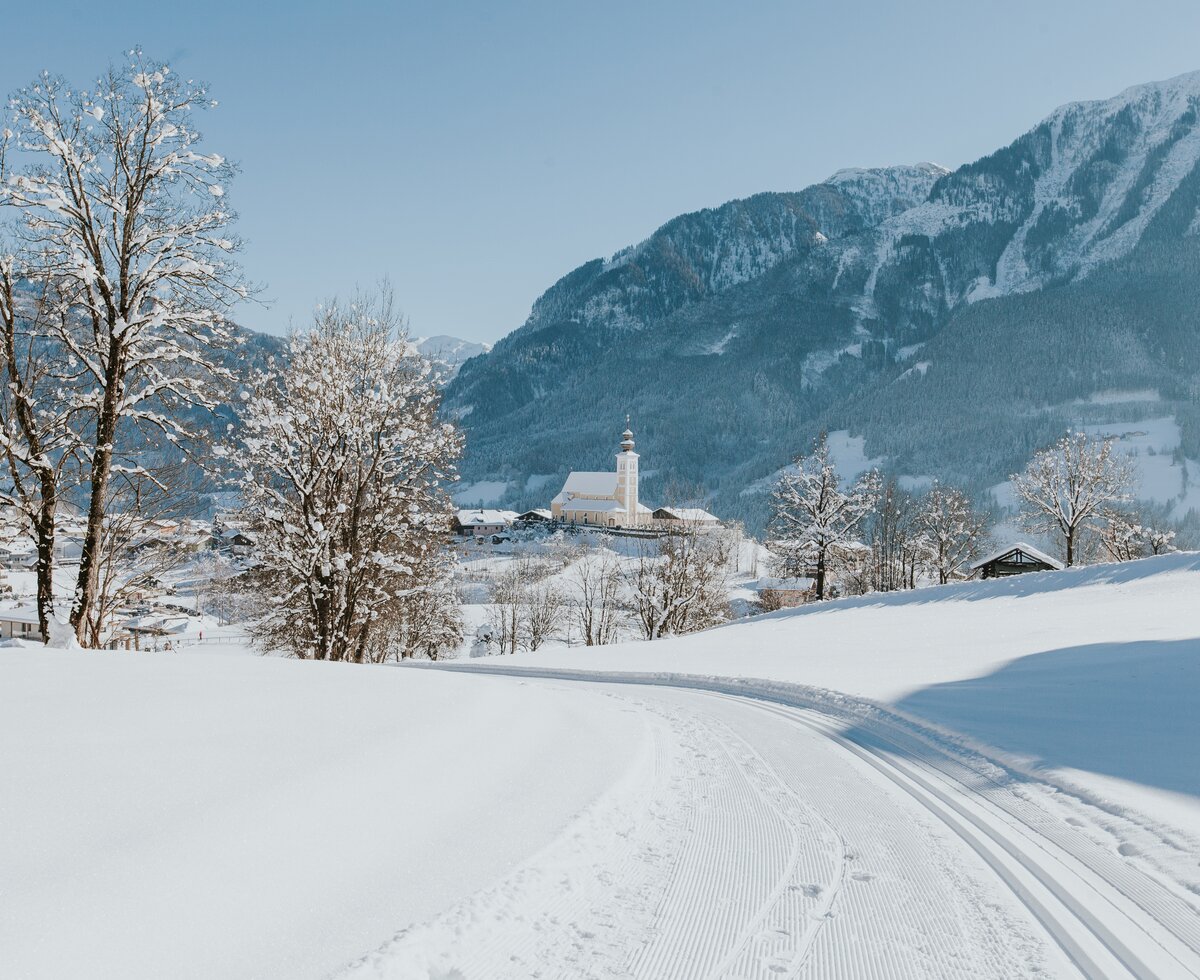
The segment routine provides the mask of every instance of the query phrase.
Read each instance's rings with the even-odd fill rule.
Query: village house
[[[653,511],[652,517],[654,524],[668,529],[677,528],[698,529],[715,528],[720,526],[720,520],[710,513],[700,508],[670,507],[661,507]]]
[[[453,523],[453,531],[461,536],[482,538],[501,533],[507,530],[518,516],[515,512],[504,510],[480,509],[458,510]]]
[[[571,524],[621,528],[649,526],[652,519],[652,510],[638,501],[638,455],[634,450],[633,432],[628,428],[622,434],[621,450],[616,456],[616,472],[592,472],[574,471],[569,474],[561,491],[551,501],[551,513],[554,520]]]
[[[42,642],[44,638],[41,633],[36,609],[30,608],[18,608],[0,611],[0,639],[21,639]]]

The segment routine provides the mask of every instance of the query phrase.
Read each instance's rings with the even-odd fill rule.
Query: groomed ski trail
[[[1101,847],[975,758],[826,692],[683,676],[623,675],[455,664],[430,667],[553,682],[586,682],[644,715],[649,741],[644,763],[552,845],[500,884],[431,922],[408,930],[346,971],[344,976],[468,980],[483,977],[594,977],[689,978],[1049,976],[1200,978],[1200,915],[1182,896]]]

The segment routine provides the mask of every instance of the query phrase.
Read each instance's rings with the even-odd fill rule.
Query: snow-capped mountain
[[[1004,480],[1034,446],[1072,422],[1097,425],[1133,409],[1112,410],[1113,399],[1088,400],[1098,391],[1153,390],[1156,400],[1139,409],[1174,421],[1179,459],[1200,457],[1200,410],[1191,394],[1200,368],[1200,305],[1194,302],[1200,262],[1200,76],[1199,72],[1132,88],[1109,100],[1065,105],[1006,147],[951,172],[932,164],[840,171],[821,183],[794,193],[767,193],[673,219],[640,244],[577,268],[539,297],[526,323],[464,368],[448,390],[448,404],[469,430],[464,478],[505,485],[507,502],[532,505],[531,479],[601,462],[610,450],[611,432],[628,411],[637,422],[639,445],[660,482],[703,483],[725,515],[761,519],[761,502],[741,490],[775,471],[822,427],[866,436],[866,454],[903,474],[954,478],[979,489]]]
[[[473,357],[491,350],[491,344],[473,342],[446,335],[436,335],[423,338],[414,338],[413,342],[420,354],[434,365],[448,380],[454,377],[464,362]]]

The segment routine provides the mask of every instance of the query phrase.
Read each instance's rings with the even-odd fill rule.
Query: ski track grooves
[[[972,847],[1034,914],[1087,977],[1101,979],[1125,975],[1147,980],[1182,974],[1188,967],[1164,948],[1156,966],[1150,966],[1078,898],[1060,884],[1054,873],[1068,872],[1065,867],[1047,869],[1036,855],[995,827],[987,818],[923,777],[915,767],[886,757],[862,744],[843,737],[835,726],[773,705],[759,703],[755,706],[823,734],[858,756],[918,801]],[[1019,868],[1003,858],[1004,852],[1016,861]],[[1076,921],[1087,930],[1081,936]],[[1019,872],[1023,868],[1034,881]],[[1098,902],[1106,901],[1102,895],[1096,896]],[[1088,934],[1099,943],[1088,942]]]
[[[647,685],[696,691],[714,697],[750,705],[826,737],[867,764],[918,802],[973,849],[1019,899],[1086,977],[1200,978],[1200,917],[1192,907],[1157,881],[1092,842],[1023,794],[1013,790],[943,745],[935,745],[883,717],[865,718],[844,709],[855,699],[841,696],[824,710],[817,693],[796,686],[726,680],[684,675],[607,674],[575,670],[442,664],[422,668],[609,684]],[[803,964],[817,930],[810,928],[784,966],[778,959],[771,975],[794,975]],[[700,975],[719,976],[736,962],[755,931],[749,925],[727,956]],[[765,922],[772,902],[763,902],[754,925]],[[787,886],[782,878],[773,899],[776,903]],[[793,869],[797,859],[794,847],[788,867]],[[754,751],[738,738],[744,752]]]

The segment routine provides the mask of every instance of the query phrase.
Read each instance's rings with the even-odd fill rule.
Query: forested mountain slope
[[[544,488],[570,469],[606,467],[626,412],[634,417],[647,497],[662,494],[670,483],[705,486],[716,513],[760,523],[766,501],[749,486],[774,472],[823,428],[864,435],[866,453],[900,474],[952,477],[978,490],[1002,481],[1037,447],[1074,420],[1098,425],[1142,415],[1175,420],[1179,461],[1200,456],[1195,383],[1200,366],[1200,306],[1196,304],[1200,219],[1200,72],[1130,89],[1111,100],[1066,105],[1003,149],[950,173],[932,165],[845,171],[798,193],[764,194],[674,219],[640,245],[579,267],[537,300],[528,321],[484,355],[467,361],[448,390],[448,407],[469,431],[463,480],[504,483],[503,501],[521,506],[544,502]]]

